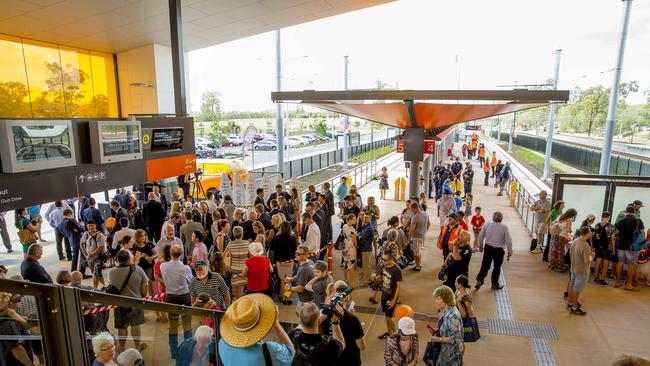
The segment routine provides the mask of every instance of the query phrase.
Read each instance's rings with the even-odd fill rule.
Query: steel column
[[[185,85],[184,60],[183,33],[183,29],[181,9],[181,0],[169,0],[170,31],[172,55],[172,69],[174,89],[175,109],[176,116],[182,117],[187,116],[186,93]]]

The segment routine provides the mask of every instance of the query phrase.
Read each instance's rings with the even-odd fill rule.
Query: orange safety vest
[[[484,163],[484,167],[483,169],[485,173],[489,173],[490,171],[490,166],[488,162],[486,160]]]
[[[496,167],[497,165],[497,160],[496,156],[492,156],[491,161],[491,166]]]
[[[486,153],[486,149],[484,148],[480,148],[479,151],[479,157],[484,158],[485,158]]]
[[[457,224],[455,228],[453,228],[450,234],[448,244],[448,246],[451,250],[452,246],[452,242],[454,242],[458,237],[460,233],[461,229],[459,225]],[[438,248],[442,250],[442,241],[448,229],[449,225],[445,225],[441,232],[438,243]]]

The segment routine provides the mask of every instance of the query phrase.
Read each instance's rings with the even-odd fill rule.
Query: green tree
[[[25,84],[19,82],[10,81],[6,82],[0,82],[0,117],[7,118],[30,118],[32,117],[28,98],[29,92]]]
[[[325,135],[327,131],[327,125],[325,120],[323,119],[317,119],[314,124],[313,126],[314,132],[321,135]]]
[[[218,121],[221,116],[221,108],[220,93],[212,91],[207,92],[203,93],[201,100],[201,109],[200,113],[196,116],[197,120],[201,122],[209,122]]]
[[[225,136],[219,122],[217,121],[214,121],[210,122],[210,129],[208,133],[208,138],[213,142],[217,143],[221,145],[226,141]]]

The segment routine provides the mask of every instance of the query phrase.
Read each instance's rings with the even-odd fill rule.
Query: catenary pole
[[[546,148],[545,155],[544,170],[542,180],[546,181],[550,180],[550,168],[552,149],[553,138],[555,117],[556,111],[556,105],[551,103],[550,107],[549,122],[547,127],[547,131]],[[561,54],[562,50],[558,48],[555,52],[556,56],[556,62],[555,69],[553,86],[553,90],[557,90],[559,75]]]
[[[277,171],[281,174],[283,174],[284,162],[284,134],[282,110],[282,103],[276,103],[276,114],[277,150]],[[279,29],[276,32],[276,91],[282,91],[281,57],[281,33]]]
[[[603,145],[599,171],[599,175],[608,175],[611,156],[615,122],[620,80],[622,70],[629,20],[631,10],[632,0],[623,0],[625,7],[623,18],[623,22],[619,46],[617,60],[611,90],[607,117],[606,119]]]
[[[346,170],[348,169],[348,162],[349,140],[349,116],[345,114],[344,119],[344,130],[343,161],[343,169]],[[344,90],[348,90],[348,56],[344,56]]]

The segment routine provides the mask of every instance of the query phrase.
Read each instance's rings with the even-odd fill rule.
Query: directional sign
[[[474,130],[479,131],[481,130],[481,126],[479,125],[468,125],[464,127],[466,128],[464,129],[469,130]]]
[[[404,139],[402,138],[398,138],[397,141],[397,147],[396,152],[401,153],[405,152],[404,151]]]
[[[424,143],[424,154],[434,154],[435,152],[435,141],[433,140],[425,140]],[[401,153],[405,152],[404,151],[405,144],[403,139],[397,139],[397,147],[396,152]]]

